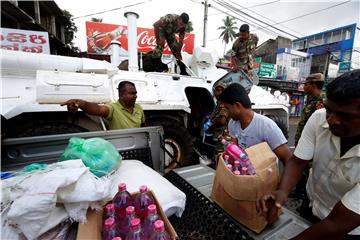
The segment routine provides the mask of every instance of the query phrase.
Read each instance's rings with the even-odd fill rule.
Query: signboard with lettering
[[[0,28],[1,33],[0,34],[0,43],[1,49],[26,52],[39,53],[50,54],[49,40],[48,33],[46,32],[33,31],[17,29]]]
[[[276,64],[262,63],[261,62],[258,74],[259,77],[274,78],[272,79],[276,78],[277,69],[277,65]]]
[[[347,72],[350,71],[351,63],[352,62],[340,62],[338,72],[341,73]]]
[[[86,22],[87,48],[87,52],[90,54],[109,54],[110,48],[110,44],[112,40],[116,40],[120,42],[122,51],[127,53],[128,47],[127,30],[127,26],[101,23],[93,22]],[[156,40],[153,29],[143,28],[137,27],[137,43],[138,51],[145,53],[154,50],[156,46]],[[194,46],[194,34],[190,34],[186,33],[183,42],[182,51],[192,54]],[[166,42],[163,54],[172,54]]]

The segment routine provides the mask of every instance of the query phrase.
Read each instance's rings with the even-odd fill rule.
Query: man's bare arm
[[[73,113],[77,111],[79,108],[83,110],[85,112],[89,114],[104,117],[106,118],[109,114],[109,108],[104,105],[100,105],[96,103],[89,102],[79,99],[71,99],[61,104],[61,106],[65,106],[66,105],[68,109],[68,111]]]

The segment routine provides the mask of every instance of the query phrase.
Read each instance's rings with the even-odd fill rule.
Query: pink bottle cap
[[[107,229],[111,229],[114,225],[115,227],[115,222],[114,218],[109,218],[105,220],[104,224],[104,228]]]
[[[235,166],[240,166],[240,161],[236,160],[234,163]]]
[[[157,208],[155,204],[151,204],[146,208],[148,209],[148,213],[155,214],[157,213]]]
[[[126,209],[126,213],[127,215],[131,215],[135,213],[135,209],[134,206],[128,206]]]
[[[118,186],[118,191],[121,192],[126,190],[126,184],[124,183],[120,183]]]
[[[140,193],[148,192],[146,191],[148,191],[148,189],[146,185],[142,185],[142,187],[141,185],[139,189]]]
[[[156,222],[155,220],[154,227],[155,231],[159,232],[163,232],[165,230],[164,223],[162,220],[157,220]]]
[[[229,155],[224,155],[224,160],[227,160],[225,161],[229,160]]]
[[[232,170],[232,165],[231,164],[227,164],[226,167],[230,170]]]
[[[111,239],[113,240],[122,240],[121,237],[115,237],[113,238]]]
[[[130,221],[130,226],[132,230],[135,230],[141,227],[140,226],[141,220],[139,218],[135,218]]]
[[[222,144],[226,144],[228,142],[224,139],[222,139],[221,142]]]
[[[109,205],[108,203],[105,207],[105,212],[108,214],[114,213],[115,209],[114,208],[114,204],[110,203]]]
[[[241,175],[240,171],[236,170],[234,172],[235,175]]]

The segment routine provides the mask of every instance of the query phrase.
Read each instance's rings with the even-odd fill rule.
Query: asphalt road
[[[294,145],[294,139],[298,123],[300,119],[299,117],[291,117],[289,120],[289,132],[288,145],[291,151],[293,152],[295,148]]]

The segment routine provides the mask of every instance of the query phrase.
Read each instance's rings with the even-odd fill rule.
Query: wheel
[[[61,134],[72,133],[87,132],[87,130],[79,126],[73,124],[65,123],[48,123],[41,126],[34,126],[18,134],[17,133],[17,137],[28,137],[33,136],[52,135]]]
[[[277,125],[280,129],[284,135],[287,140],[289,136],[288,133],[288,129],[286,125],[281,119],[279,116],[273,115],[267,115],[265,116],[273,120]]]
[[[192,164],[193,149],[193,145],[192,138],[187,129],[176,122],[177,121],[171,120],[166,119],[164,120],[150,120],[147,124],[151,126],[162,126],[164,130],[165,164],[165,173],[177,167],[186,166]]]

